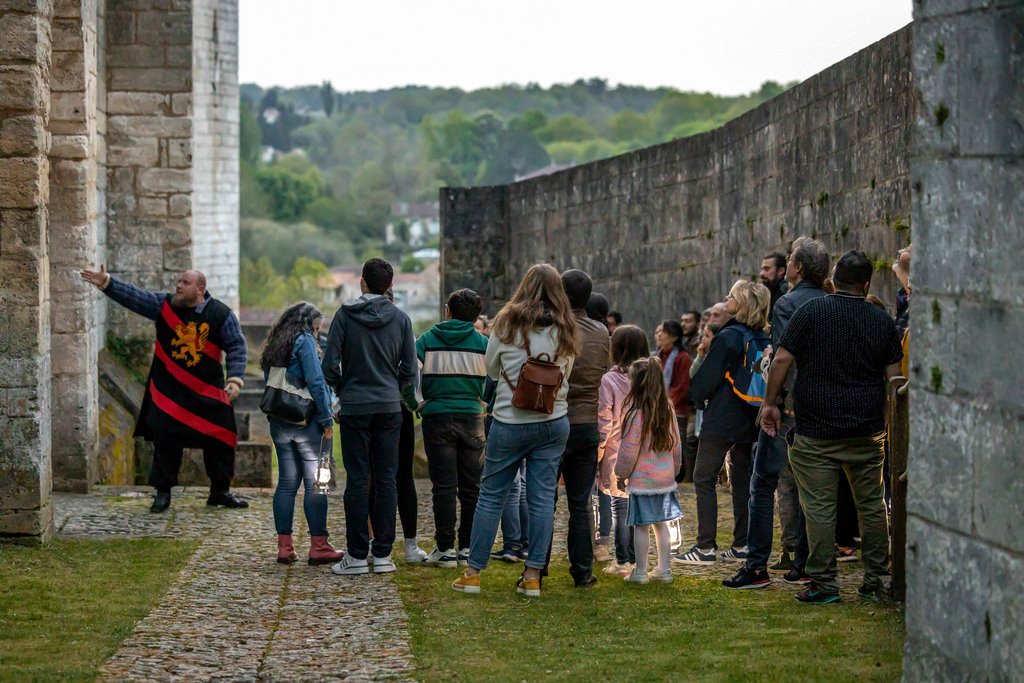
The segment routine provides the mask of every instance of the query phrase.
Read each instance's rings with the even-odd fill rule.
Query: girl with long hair
[[[647,334],[636,325],[624,325],[617,327],[611,338],[610,353],[610,369],[602,378],[599,390],[598,407],[598,419],[600,438],[598,453],[599,467],[599,491],[609,496],[611,501],[611,515],[613,524],[615,556],[614,561],[604,568],[604,573],[624,576],[631,572],[636,561],[632,533],[627,522],[628,510],[628,495],[614,475],[622,434],[622,427],[627,398],[630,392],[629,369],[632,363],[650,356]]]
[[[288,308],[272,327],[264,346],[259,364],[267,378],[272,367],[286,367],[287,380],[294,385],[308,390],[315,404],[315,415],[306,425],[296,425],[269,415],[270,430],[278,458],[279,479],[273,498],[273,512],[278,538],[278,563],[291,564],[297,560],[292,534],[295,500],[299,485],[304,484],[303,508],[311,538],[308,563],[312,565],[332,563],[344,555],[328,543],[327,518],[327,495],[315,492],[315,485],[322,441],[332,445],[333,431],[332,400],[321,369],[322,352],[316,340],[323,322],[323,314],[311,303],[301,302]]]
[[[480,593],[480,571],[486,568],[505,502],[521,462],[526,462],[527,497],[529,512],[529,548],[525,571],[517,584],[517,592],[532,597],[540,596],[540,574],[545,565],[552,536],[555,495],[559,463],[569,434],[567,407],[568,378],[578,351],[578,336],[576,322],[558,271],[549,264],[537,264],[529,269],[511,298],[494,319],[485,357],[489,376],[497,382],[480,490],[471,536],[468,568],[452,585],[454,590],[466,593]],[[557,364],[562,374],[551,413],[522,409],[512,404],[521,371],[528,358],[545,357]]]
[[[672,582],[670,565],[671,553],[670,523],[683,515],[677,499],[675,475],[681,465],[682,449],[679,428],[664,380],[660,361],[655,358],[646,358],[634,362],[629,368],[630,391],[627,397],[622,436],[615,465],[615,476],[624,484],[629,496],[628,524],[634,527],[635,567],[624,580],[639,583],[651,581]],[[657,569],[648,575],[647,567],[650,541],[649,536],[653,528],[657,549]]]

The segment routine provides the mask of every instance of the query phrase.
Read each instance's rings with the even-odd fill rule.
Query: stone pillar
[[[50,334],[49,265],[47,249],[47,203],[49,191],[49,137],[47,130],[50,102],[51,5],[47,0],[0,0],[0,103],[0,538],[39,543],[52,535],[51,483],[50,386]]]
[[[192,266],[191,194],[192,122],[190,114],[192,91],[192,0],[108,0],[106,7],[107,139],[107,236],[108,268],[116,275],[151,290],[171,287],[175,274]],[[152,336],[152,323],[117,306],[108,307],[108,324],[121,336]]]
[[[55,489],[85,492],[98,478],[95,455],[98,441],[97,356],[99,347],[98,312],[102,295],[82,283],[75,272],[83,267],[96,267],[98,214],[97,119],[98,84],[97,59],[97,0],[58,0],[54,6],[50,130],[52,135],[50,193],[51,292],[52,366],[53,419],[51,423]]]
[[[194,267],[206,273],[211,293],[234,308],[238,307],[239,249],[239,166],[238,15],[237,0],[193,0],[193,102],[192,203]]]
[[[914,3],[913,70],[921,101],[914,137],[911,163],[914,239],[911,328],[911,435],[909,469],[905,679],[909,681],[1019,680],[1024,664],[1024,601],[1020,589],[1024,566],[1024,454],[1024,400],[1019,345],[1024,332],[1024,189],[1024,5],[1017,0],[960,0],[954,3],[925,0]]]

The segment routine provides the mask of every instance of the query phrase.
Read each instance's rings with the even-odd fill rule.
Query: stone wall
[[[211,292],[237,309],[239,301],[238,283],[239,273],[239,95],[237,73],[238,8],[235,0],[195,0],[193,6],[193,145],[192,172],[193,182],[192,205],[194,267],[208,274],[208,286]]]
[[[822,239],[836,255],[856,246],[879,261],[875,291],[893,305],[895,281],[887,265],[909,238],[910,196],[907,153],[914,105],[910,67],[910,31],[908,27],[861,51],[715,131],[502,187],[442,190],[442,296],[460,286],[471,286],[485,296],[492,313],[510,296],[520,276],[533,262],[548,261],[560,268],[577,267],[586,270],[624,318],[651,330],[659,320],[721,301],[735,279],[756,276],[763,253],[785,248],[800,234]]]
[[[50,365],[50,270],[47,235],[50,164],[50,136],[47,130],[50,111],[51,7],[45,0],[0,0],[0,157],[0,535],[30,542],[45,541],[53,532],[51,500]]]
[[[107,0],[107,85],[108,266],[112,273],[141,286],[157,290],[173,286],[175,275],[192,266],[191,194],[192,190],[192,0]],[[121,335],[152,336],[152,324],[116,306],[108,307],[109,320]]]
[[[915,239],[912,269],[911,436],[909,467],[906,681],[1019,681],[1024,664],[1024,601],[1020,589],[1024,566],[1024,454],[1024,401],[1018,344],[1024,333],[1024,271],[1019,260],[1024,247],[1024,8],[1020,1],[962,0],[915,2],[913,69],[921,100],[911,161]]]
[[[99,71],[98,26],[103,13],[95,0],[63,0],[55,4],[52,28],[51,109],[49,128],[52,136],[49,220],[51,296],[51,345],[61,351],[52,358],[53,412],[61,417],[51,421],[54,485],[58,490],[86,490],[98,477],[93,456],[98,445],[97,354],[102,344],[99,325],[101,294],[83,285],[76,271],[84,267],[94,267],[97,254],[100,216],[99,177],[103,174],[101,141],[98,125],[103,80]]]

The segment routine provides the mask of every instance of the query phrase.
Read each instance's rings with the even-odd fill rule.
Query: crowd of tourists
[[[566,540],[570,576],[579,589],[595,585],[598,575],[636,583],[673,581],[672,565],[736,564],[735,575],[721,583],[729,589],[767,588],[771,570],[783,572],[782,581],[803,586],[795,598],[806,603],[838,602],[837,562],[861,561],[865,572],[859,595],[879,599],[888,569],[888,496],[885,482],[887,381],[900,373],[906,345],[910,248],[901,252],[894,267],[901,283],[894,318],[869,290],[875,266],[863,252],[849,251],[835,262],[816,239],[799,238],[787,254],[771,253],[762,260],[759,281],[737,280],[720,303],[670,316],[650,331],[629,323],[580,269],[559,272],[547,263],[532,266],[493,319],[483,315],[483,300],[469,288],[449,293],[442,321],[418,337],[391,297],[393,267],[379,257],[365,262],[361,275],[361,296],[340,306],[323,341],[323,312],[303,301],[286,310],[271,330],[258,362],[268,382],[264,402],[281,471],[273,502],[279,563],[297,562],[292,527],[297,490],[304,487],[303,508],[311,538],[308,561],[344,576],[395,571],[396,516],[401,519],[405,563],[462,570],[452,584],[455,591],[478,594],[489,561],[523,562],[516,591],[538,597],[550,563],[557,497],[563,489],[568,513]],[[212,480],[210,505],[243,506],[227,489],[224,448],[235,425],[225,411],[243,383],[234,314],[209,298],[201,273],[185,273],[174,295],[147,292],[101,272],[81,274],[120,304],[157,321],[157,346],[139,431],[164,445],[154,466],[155,513],[167,508],[183,446],[204,448]],[[434,548],[420,548],[413,476],[414,422],[419,417],[433,495]],[[344,467],[345,549],[337,550],[328,541],[326,488],[336,422]],[[696,500],[696,538],[682,538],[680,482],[692,482]],[[718,544],[718,501],[721,488],[728,487],[734,513],[731,537]],[[776,509],[782,531],[780,553],[771,565]],[[228,352],[228,380],[219,365],[220,349]],[[174,349],[191,342],[192,357]]]

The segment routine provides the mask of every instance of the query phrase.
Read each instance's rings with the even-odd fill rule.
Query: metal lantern
[[[315,487],[317,493],[326,495],[330,493],[329,483],[331,479],[331,441],[324,436],[321,441]]]

